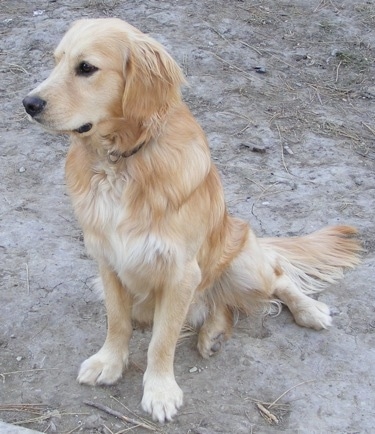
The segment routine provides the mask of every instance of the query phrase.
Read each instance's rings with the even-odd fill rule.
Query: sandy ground
[[[88,400],[103,404],[137,420],[144,416],[140,406],[142,378],[150,332],[135,331],[131,346],[131,364],[123,379],[113,387],[94,388],[79,386],[75,380],[80,362],[99,349],[105,338],[105,311],[92,286],[97,267],[88,257],[66,193],[63,170],[68,139],[46,133],[26,120],[20,100],[51,70],[53,49],[72,21],[84,17],[120,16],[164,43],[183,68],[191,85],[184,90],[185,98],[209,136],[214,160],[221,171],[230,210],[251,222],[258,235],[300,235],[329,224],[348,223],[358,227],[366,249],[361,266],[347,274],[344,280],[318,296],[332,307],[334,325],[329,331],[317,332],[298,327],[285,309],[278,318],[240,319],[232,339],[220,354],[208,361],[202,360],[195,349],[196,336],[187,337],[178,347],[175,366],[177,380],[184,391],[185,405],[173,422],[158,428],[162,433],[371,433],[374,428],[375,331],[374,310],[374,161],[375,157],[374,86],[375,6],[373,1],[353,0],[177,1],[90,1],[2,0],[0,10],[0,141],[0,420],[49,433],[115,433],[132,426],[83,403]],[[275,418],[268,419],[256,404],[261,403]],[[139,426],[131,432],[150,432]]]

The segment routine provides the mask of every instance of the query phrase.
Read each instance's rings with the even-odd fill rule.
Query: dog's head
[[[54,131],[89,135],[98,128],[100,124],[115,119],[124,118],[140,124],[159,117],[173,105],[180,101],[180,87],[184,80],[181,69],[161,45],[153,39],[121,20],[117,19],[90,19],[78,21],[68,30],[55,51],[56,65],[50,76],[26,97],[23,102],[26,111],[33,120]]]

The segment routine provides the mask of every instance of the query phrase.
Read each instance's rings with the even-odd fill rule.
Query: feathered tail
[[[352,268],[360,262],[359,254],[362,250],[360,242],[354,237],[357,233],[356,229],[350,226],[335,226],[324,228],[305,236],[285,238],[262,238],[258,240],[262,247],[267,250],[272,250],[277,253],[281,268],[285,271],[288,276],[294,281],[303,293],[309,294],[323,290],[327,284],[332,284],[343,277],[343,272],[345,268]]]

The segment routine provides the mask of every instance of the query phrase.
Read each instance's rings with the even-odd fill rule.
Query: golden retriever
[[[142,407],[157,421],[171,420],[182,404],[183,394],[175,380],[173,364],[177,340],[186,321],[199,329],[197,349],[205,359],[217,352],[232,333],[234,313],[239,312],[249,313],[260,303],[278,300],[286,304],[299,325],[316,329],[327,328],[331,323],[329,307],[307,296],[342,277],[343,269],[357,264],[360,245],[352,236],[357,231],[349,226],[329,227],[303,237],[258,239],[246,222],[228,215],[218,172],[213,163],[204,133],[181,98],[180,88],[185,81],[181,69],[158,42],[120,19],[88,19],[75,22],[55,50],[56,65],[50,76],[22,101],[29,116],[48,129],[71,135],[71,143],[66,162],[66,180],[76,214],[83,229],[87,250],[98,263],[104,290],[108,321],[107,337],[102,348],[81,365],[77,381],[87,384],[112,384],[120,378],[128,361],[128,346],[132,331],[132,320],[154,325],[147,356]]]

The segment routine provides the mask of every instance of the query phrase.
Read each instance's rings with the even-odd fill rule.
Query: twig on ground
[[[223,35],[216,29],[211,25],[209,23],[208,28],[214,32],[224,40],[227,42],[229,42],[227,38]]]
[[[137,426],[142,427],[149,430],[154,431],[157,429],[152,425],[143,423],[134,419],[128,417],[124,415],[119,412],[99,403],[95,403],[91,401],[84,401],[84,404],[98,409],[118,418],[119,419]]]
[[[28,296],[30,293],[30,287],[29,274],[29,270],[28,263],[25,264],[26,270],[26,278],[27,292]]]
[[[158,427],[155,425],[149,422],[147,419],[140,417],[130,409],[126,406],[119,400],[113,396],[110,396],[110,398],[114,400],[123,407],[130,413],[137,417],[141,421],[147,425],[149,425],[153,427],[158,431]],[[121,434],[119,433],[125,432],[125,430],[121,430],[122,431],[115,433],[117,434]],[[130,428],[125,429],[128,430],[135,428],[136,427],[132,427]]]
[[[284,155],[284,146],[283,148],[282,138],[279,126],[277,122],[276,123],[276,127],[278,131],[281,147],[281,159],[284,167],[287,173],[290,174],[290,173],[286,165]]]
[[[241,40],[239,40],[240,43],[245,46],[251,49],[252,49],[261,56],[263,55],[261,51],[260,51],[254,47],[248,44]]]
[[[374,135],[375,135],[375,130],[368,125],[364,122],[362,121],[361,123]]]
[[[279,423],[279,419],[266,408],[260,403],[256,403],[256,405],[260,411],[262,415],[266,417],[269,421],[274,423],[277,424]]]

